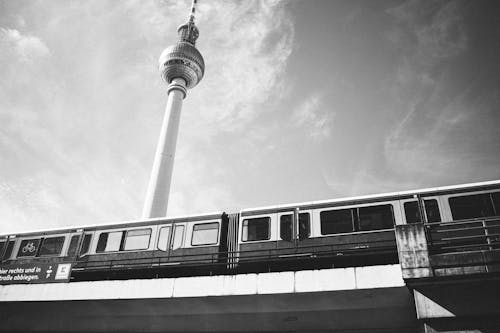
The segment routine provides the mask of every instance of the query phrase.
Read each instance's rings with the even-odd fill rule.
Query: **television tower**
[[[168,97],[164,117],[146,196],[142,217],[146,219],[166,216],[177,138],[183,99],[187,96],[187,90],[197,85],[203,77],[205,68],[203,56],[195,47],[195,43],[199,35],[199,31],[194,22],[197,0],[193,0],[188,21],[177,29],[179,37],[177,44],[168,47],[162,52],[159,58],[159,69],[162,77],[168,85],[167,91]]]

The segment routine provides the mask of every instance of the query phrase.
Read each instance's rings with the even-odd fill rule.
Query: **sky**
[[[168,212],[170,216],[236,211],[247,208],[440,186],[500,179],[500,4],[496,1],[334,1],[330,0],[258,1],[200,0],[195,21],[201,33],[196,45],[205,58],[206,73],[199,85],[189,91],[183,106]],[[167,96],[157,68],[160,51],[177,41],[176,28],[188,18],[190,1],[46,0],[0,0],[0,233],[135,220],[140,217]]]

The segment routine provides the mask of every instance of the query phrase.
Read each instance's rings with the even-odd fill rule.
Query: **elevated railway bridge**
[[[393,332],[498,332],[500,328],[499,274],[500,260],[498,237],[500,217],[456,223],[415,224],[396,226],[395,231],[400,263],[368,266],[329,268],[275,272],[244,273],[227,275],[84,281],[61,283],[13,284],[0,286],[1,332],[172,332],[181,331],[200,332],[219,331],[223,332],[276,331]],[[111,270],[119,268],[120,263],[110,263]],[[78,270],[71,274],[78,276]]]
[[[0,272],[0,332],[274,332],[489,332],[500,332],[500,218],[498,214],[498,187],[497,183],[477,187],[421,192],[421,196],[385,196],[301,206],[294,210],[289,207],[243,212],[237,216],[212,216],[171,221],[149,221],[138,223],[19,235],[0,238],[1,259]],[[394,208],[403,207],[403,214],[394,212],[392,228],[384,228],[383,218],[388,218],[386,201]],[[150,247],[135,251],[144,242],[163,249],[152,251]],[[353,231],[346,232],[346,216],[351,218]],[[212,246],[207,245],[211,237],[217,240]],[[436,206],[442,218],[436,221]],[[177,235],[182,235],[184,243],[177,242]],[[341,226],[331,227],[332,219]],[[196,248],[197,241],[206,245]],[[367,224],[367,216],[371,218],[372,224]],[[464,197],[456,201],[459,192]]]

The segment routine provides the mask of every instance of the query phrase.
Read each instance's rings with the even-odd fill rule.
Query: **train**
[[[396,225],[418,223],[432,224],[447,223],[457,223],[500,216],[500,180],[485,182],[372,195],[245,209],[235,213],[214,213],[191,216],[160,218],[136,221],[0,235],[0,267],[34,263],[45,264],[71,263],[71,281],[86,281],[106,279],[126,279],[242,273],[360,266],[399,263],[394,229]]]

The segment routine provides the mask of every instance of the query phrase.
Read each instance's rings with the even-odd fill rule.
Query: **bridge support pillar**
[[[497,279],[472,281],[468,280],[448,281],[434,284],[414,285],[413,290],[417,319],[422,324],[421,333],[487,333],[500,332],[500,298],[500,285]]]
[[[441,330],[437,330],[433,328],[429,325],[424,323],[423,325],[422,323],[421,329],[419,333],[440,333],[444,332],[449,333],[483,333],[483,331],[475,330],[447,330],[443,331]]]
[[[432,226],[419,223],[408,225],[396,225],[396,239],[403,278],[406,284],[413,292],[417,317],[422,333],[492,333],[500,332],[500,264],[500,251],[496,249],[482,250],[474,249],[458,251],[447,251],[443,248],[436,252],[430,240],[435,239],[430,236]],[[434,230],[434,237],[438,237],[446,225],[442,229]]]
[[[433,272],[430,264],[428,246],[425,232],[425,228],[423,224],[419,223],[420,224],[398,225],[395,229],[399,260],[402,271],[403,279],[418,279],[433,277]]]

